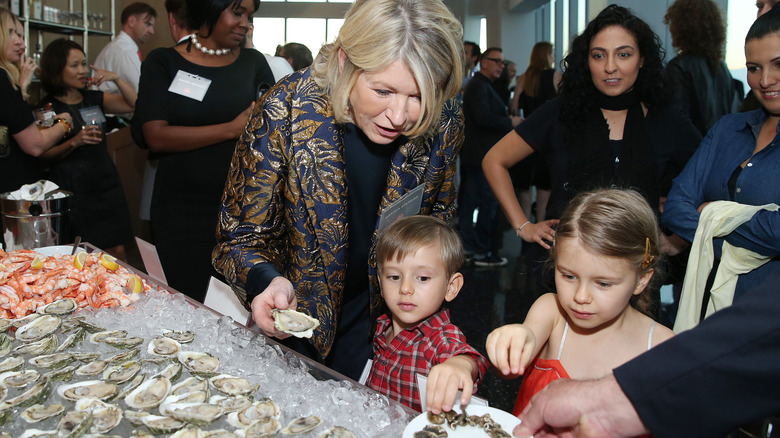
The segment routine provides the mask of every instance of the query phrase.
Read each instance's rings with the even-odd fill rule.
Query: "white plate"
[[[490,414],[491,418],[501,425],[503,429],[511,435],[514,428],[520,424],[520,420],[516,417],[509,413],[492,407],[473,405],[467,406],[466,410],[469,415],[479,415]],[[479,426],[460,426],[453,430],[445,423],[441,425],[447,432],[449,438],[468,438],[489,437]],[[413,419],[406,427],[403,434],[403,438],[413,438],[414,433],[421,430],[427,425],[431,424],[427,418],[427,413],[422,413]],[[455,407],[456,411],[460,411],[460,407]]]
[[[70,255],[74,245],[58,245],[54,246],[51,246],[36,248],[33,250],[46,256],[51,256],[56,254],[63,255]],[[84,252],[86,251],[83,247],[78,247],[76,252]]]

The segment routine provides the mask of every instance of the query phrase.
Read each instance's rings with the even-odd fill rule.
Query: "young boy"
[[[411,216],[398,220],[383,231],[378,240],[376,251],[381,292],[389,312],[377,319],[377,329],[374,339],[374,358],[366,385],[416,410],[421,411],[416,374],[428,376],[426,391],[427,409],[435,413],[450,409],[454,403],[457,390],[462,389],[461,404],[466,404],[487,370],[488,361],[468,344],[462,332],[450,322],[448,310],[441,310],[442,301],[451,301],[457,296],[463,284],[463,275],[457,271],[464,261],[463,248],[458,233],[441,220],[428,216]]]

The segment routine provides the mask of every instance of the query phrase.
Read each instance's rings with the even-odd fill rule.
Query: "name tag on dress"
[[[198,101],[202,101],[212,81],[194,74],[179,70],[176,75],[168,90],[169,91]]]
[[[390,225],[398,219],[403,217],[415,215],[420,211],[425,184],[423,183],[405,194],[382,212],[378,229],[379,233],[386,227]]]

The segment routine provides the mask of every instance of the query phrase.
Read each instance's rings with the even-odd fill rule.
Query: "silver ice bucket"
[[[6,251],[21,249],[30,249],[54,245],[69,244],[68,222],[69,202],[72,193],[64,190],[58,190],[47,195],[48,199],[35,201],[17,200],[9,199],[10,193],[0,194],[0,211],[2,215],[3,235]],[[66,196],[53,199],[49,198],[55,193],[61,193]]]

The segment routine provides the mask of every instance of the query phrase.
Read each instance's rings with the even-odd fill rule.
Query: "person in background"
[[[775,95],[780,91],[780,73],[775,60],[780,56],[780,10],[773,10],[757,18],[745,38],[745,52],[748,84],[762,109],[724,116],[711,129],[680,175],[674,181],[662,217],[663,224],[682,238],[685,247],[698,235],[705,236],[708,228],[716,232],[709,237],[711,251],[708,259],[703,252],[700,259],[714,261],[710,270],[700,262],[688,266],[674,331],[695,326],[711,299],[720,308],[731,301],[730,296],[736,301],[760,284],[780,267],[780,212],[758,207],[780,206],[780,191],[776,170],[780,164],[780,151],[774,146],[778,140],[777,127],[780,122],[780,105]],[[693,275],[709,281],[694,283]],[[713,289],[718,289],[718,293],[709,294]]]
[[[165,6],[168,17],[169,29],[171,36],[175,44],[177,44],[183,41],[190,36],[193,32],[187,25],[186,3],[185,0],[165,0]]]
[[[51,104],[55,112],[68,112],[75,122],[73,132],[65,136],[61,142],[41,155],[41,159],[48,169],[48,179],[74,194],[70,198],[69,229],[72,239],[78,236],[120,259],[126,259],[125,243],[131,242],[133,236],[127,203],[117,169],[107,149],[104,112],[128,112],[134,109],[137,95],[132,86],[115,73],[93,67],[95,75],[91,80],[96,86],[106,81],[114,82],[122,94],[118,95],[87,89],[87,74],[88,68],[83,48],[77,43],[61,38],[55,40],[46,47],[41,58],[41,85],[47,94],[38,104],[39,108]]]
[[[453,99],[462,81],[462,26],[442,2],[407,0],[358,0],[350,7],[335,43],[324,46],[310,68],[297,71],[269,90],[255,108],[244,135],[238,143],[224,195],[218,228],[218,244],[213,253],[214,266],[222,272],[261,330],[270,336],[281,338],[285,335],[275,329],[271,309],[296,308],[318,319],[321,323],[310,340],[286,339],[282,341],[357,381],[372,352],[372,333],[381,306],[374,248],[380,224],[391,222],[400,215],[421,214],[435,216],[451,224],[455,214],[455,161],[463,136],[460,106]]]
[[[23,98],[32,105],[31,98],[28,93],[28,88],[32,82],[35,71],[39,68],[34,59],[26,56],[26,43],[19,54],[19,61],[16,65],[19,71],[19,86],[22,92]],[[24,31],[22,23],[14,16],[14,24],[16,32],[23,40]]]
[[[474,75],[476,66],[480,59],[481,53],[479,45],[471,41],[464,41],[463,45],[464,47],[464,68],[463,81],[460,92],[460,95],[462,95],[468,82]]]
[[[606,376],[595,380],[560,379],[552,383],[534,397],[520,416],[522,422],[512,433],[517,437],[535,436],[588,438],[631,437],[650,432],[656,437],[675,438],[706,438],[726,436],[742,424],[759,420],[780,411],[780,328],[780,296],[777,286],[780,282],[780,271],[775,271],[760,287],[748,293],[732,306],[714,314],[696,327],[672,338],[618,367]],[[762,422],[764,429],[748,436],[771,436],[771,424]]]
[[[743,90],[737,86],[724,61],[725,51],[726,26],[718,5],[712,0],[676,0],[667,10],[664,21],[669,27],[672,38],[672,44],[678,51],[678,55],[669,61],[664,71],[664,78],[673,88],[675,99],[684,114],[688,116],[703,136],[722,116],[738,111],[742,100]],[[690,17],[698,17],[694,21]]]
[[[0,175],[0,194],[17,190],[23,185],[34,183],[42,177],[36,158],[60,141],[63,136],[72,131],[72,117],[66,112],[57,114],[53,126],[46,128],[39,125],[23,98],[21,90],[18,65],[22,62],[26,47],[22,35],[18,31],[18,18],[6,8],[0,8],[0,102]]]
[[[466,342],[466,338],[460,329],[451,323],[448,310],[441,308],[443,301],[451,302],[458,294],[463,284],[463,276],[459,271],[464,259],[463,249],[457,232],[442,220],[429,216],[416,215],[399,219],[381,232],[376,247],[378,273],[381,293],[389,312],[379,317],[374,338],[374,357],[366,385],[418,411],[422,410],[416,374],[427,376],[426,395],[427,405],[441,406],[442,411],[450,411],[456,401],[465,406],[489,367],[487,360]],[[463,390],[460,400],[455,400],[457,390]]]
[[[503,376],[523,376],[513,414],[519,415],[534,395],[552,381],[561,378],[598,378],[610,373],[612,369],[673,336],[672,330],[659,325],[648,316],[651,303],[649,285],[661,260],[660,237],[656,215],[641,195],[632,190],[605,189],[581,193],[570,202],[560,219],[550,260],[554,264],[557,293],[548,293],[537,299],[530,309],[523,324],[508,324],[488,334],[486,349],[491,362]]]
[[[515,89],[510,109],[513,114],[528,117],[536,111],[541,105],[557,96],[557,92],[561,79],[561,73],[552,67],[554,61],[553,46],[550,42],[540,42],[535,44],[530,55],[529,64],[525,72],[517,78]],[[551,183],[549,170],[545,161],[540,158],[538,154],[532,154],[510,170],[513,182],[519,193],[519,201],[522,209],[527,218],[532,218],[533,195],[531,191],[531,185],[536,186],[536,200],[535,219],[537,223],[545,221],[547,204],[550,196]]]
[[[506,102],[508,108],[511,101],[511,94],[514,87],[512,84],[515,80],[517,73],[517,66],[514,61],[504,60],[504,67],[499,78],[495,80],[492,84],[494,88],[504,102]]]
[[[134,90],[138,93],[141,70],[141,54],[139,46],[144,44],[154,33],[155,20],[157,16],[156,10],[147,3],[136,2],[130,4],[123,9],[121,16],[122,29],[118,35],[102,49],[95,60],[94,64],[97,68],[115,73],[124,80],[131,84]],[[98,89],[104,92],[118,95],[122,93],[113,81],[103,81]],[[131,119],[133,113],[124,113],[123,117]]]
[[[275,82],[266,60],[259,52],[241,47],[251,19],[259,4],[259,0],[186,0],[188,27],[196,30],[190,38],[172,48],[159,48],[151,52],[143,64],[137,109],[133,124],[140,123],[146,144],[159,158],[151,204],[151,230],[168,284],[198,301],[203,301],[210,276],[218,276],[211,266],[211,252],[216,242],[214,235],[223,190],[236,140],[243,130],[260,87]]]
[[[659,38],[646,23],[624,7],[609,4],[574,41],[563,63],[564,67],[558,97],[547,102],[496,144],[487,154],[482,164],[487,179],[516,234],[526,242],[535,243],[525,255],[529,270],[543,290],[552,290],[552,280],[541,269],[554,235],[553,227],[568,203],[578,193],[604,187],[636,188],[657,212],[662,198],[670,190],[672,178],[679,173],[700,142],[701,136],[689,120],[681,116],[678,107],[668,101],[662,80],[663,54]],[[552,188],[545,221],[532,223],[523,211],[514,192],[508,169],[535,152],[539,153],[551,172]]]
[[[295,71],[305,68],[311,65],[313,61],[312,52],[303,44],[291,42],[284,45],[280,56],[286,59],[287,61]]]
[[[481,167],[482,159],[490,148],[522,120],[518,117],[509,115],[506,101],[502,100],[491,84],[499,78],[504,68],[503,55],[501,48],[488,48],[482,53],[480,61],[480,69],[469,82],[463,96],[463,104],[465,139],[460,158],[461,183],[458,201],[458,227],[466,253],[467,260],[481,267],[498,267],[506,265],[507,259],[498,255],[498,242],[497,201],[490,188]],[[473,218],[476,209],[478,211],[476,221]]]
[[[755,4],[757,11],[757,18],[764,14],[770,11],[780,0],[757,0]]]
[[[293,72],[293,69],[286,59],[280,56],[273,56],[263,53],[265,58],[268,63],[276,82],[280,81],[285,76]],[[253,38],[254,25],[250,20],[249,27],[249,31],[248,31],[244,42],[242,46],[249,49],[254,49]],[[270,84],[268,84],[270,89]]]

